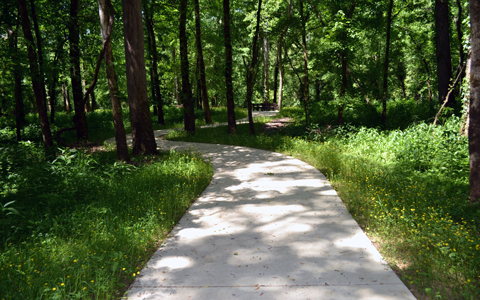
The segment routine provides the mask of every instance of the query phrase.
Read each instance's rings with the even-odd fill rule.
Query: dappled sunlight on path
[[[294,158],[266,151],[236,146],[175,142],[157,139],[157,145],[162,149],[191,150],[200,152],[211,159],[215,172],[211,183],[186,213],[131,286],[127,297],[134,299],[374,299],[416,299],[388,266],[351,216],[331,185],[321,173],[313,167]]]

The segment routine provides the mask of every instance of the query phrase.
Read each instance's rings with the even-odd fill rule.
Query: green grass
[[[319,131],[297,137],[282,135],[249,135],[247,124],[237,126],[238,134],[234,136],[227,136],[225,128],[200,129],[193,135],[182,132],[171,132],[167,138],[173,140],[239,145],[275,151],[296,157],[312,165],[326,174],[352,214],[381,251],[383,255],[405,283],[411,288],[419,299],[477,299],[480,292],[480,235],[480,206],[470,206],[468,199],[468,140],[458,134],[459,119],[452,117],[444,120],[444,126],[434,126],[419,122],[411,124],[406,130],[382,131],[378,129],[347,125],[328,131]],[[300,109],[286,109],[281,116],[303,117]],[[306,128],[298,123],[284,132],[297,134]]]
[[[30,143],[21,143],[15,146],[0,149],[0,187],[0,234],[1,238],[0,253],[0,299],[115,299],[120,297],[183,213],[208,184],[213,173],[211,165],[199,156],[173,152],[166,153],[137,162],[135,166],[115,162],[115,153],[110,152],[88,155],[81,151],[62,150],[54,162],[45,162],[42,149]]]

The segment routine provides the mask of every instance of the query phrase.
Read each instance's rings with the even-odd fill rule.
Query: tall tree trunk
[[[212,122],[209,104],[209,100],[207,90],[205,68],[201,37],[201,31],[199,9],[199,1],[195,0],[195,9],[196,31],[197,51],[199,67],[199,72],[201,87],[201,91],[203,107],[205,116],[205,120],[206,124],[211,124]]]
[[[346,93],[347,83],[347,63],[345,51],[343,49],[340,55],[341,61],[341,66],[342,82],[341,89],[339,97],[342,98],[344,97]],[[344,107],[344,103],[340,104],[338,108],[337,119],[338,125],[342,125],[344,124],[343,115]]]
[[[32,19],[35,35],[39,69],[40,75],[41,73],[41,78],[40,78],[44,94],[46,99],[48,98],[47,93],[45,81],[45,70],[43,56],[43,45],[36,14],[35,5],[35,4],[34,0],[30,0],[31,12]]]
[[[186,34],[187,5],[187,0],[180,0],[180,53],[181,65],[182,87],[182,103],[184,107],[184,127],[185,131],[190,132],[195,132],[195,127],[194,104],[191,87],[189,79],[189,73],[188,50],[188,40]]]
[[[435,16],[436,38],[437,71],[439,95],[439,103],[443,104],[448,93],[450,82],[451,84],[452,72],[451,57],[450,46],[449,19],[448,0],[435,0]],[[455,97],[453,93],[451,93],[447,102],[447,106],[453,106],[455,103]]]
[[[268,42],[267,33],[265,29],[263,36],[263,57],[264,77],[264,102],[266,103],[270,102],[269,93],[270,93],[269,78],[269,46]]]
[[[129,156],[126,138],[126,134],[123,122],[123,115],[119,94],[116,71],[115,70],[113,54],[111,44],[111,39],[106,40],[108,33],[109,23],[113,24],[113,17],[114,12],[110,0],[98,0],[101,31],[103,42],[106,42],[105,60],[107,77],[112,107],[113,118],[115,137],[117,148],[117,159],[121,161],[129,161]]]
[[[273,103],[277,103],[277,99],[278,81],[279,70],[278,65],[278,55],[277,58],[274,70],[274,89],[273,93],[274,97],[273,99]]]
[[[177,105],[179,105],[181,104],[179,91],[179,87],[178,72],[176,67],[174,67],[174,88],[173,92],[175,101]],[[176,63],[176,50],[174,45],[172,52],[172,58],[175,65]]]
[[[281,33],[279,37],[279,39],[277,43],[277,55],[279,74],[280,75],[278,93],[278,107],[280,111],[282,107],[283,97],[284,75],[284,70],[282,58],[282,45],[283,39],[288,29],[288,24]],[[291,17],[292,7],[292,0],[290,0],[288,4],[287,11],[287,17],[289,18]]]
[[[165,122],[163,108],[163,101],[160,89],[160,80],[158,72],[158,61],[157,48],[153,23],[153,9],[156,1],[152,0],[150,11],[145,13],[147,29],[149,33],[151,42],[152,66],[152,73],[153,77],[152,78],[154,91],[151,92],[155,94],[155,99],[157,107],[157,122],[161,125],[165,125]]]
[[[32,79],[32,84],[37,106],[41,126],[44,145],[48,153],[53,145],[53,141],[50,126],[48,119],[46,103],[44,91],[44,85],[42,88],[41,75],[37,60],[37,55],[35,50],[33,47],[34,43],[28,12],[26,0],[18,0],[19,8],[19,14],[22,20],[22,27],[27,44],[27,49]]]
[[[476,202],[480,201],[480,116],[480,1],[470,1],[469,5],[470,9],[471,35],[471,47],[472,51],[471,58],[470,83],[470,123],[468,132],[469,142],[470,166],[470,173],[469,177],[470,181],[470,197],[472,202]]]
[[[226,92],[227,107],[228,121],[228,133],[233,135],[236,134],[236,123],[234,107],[233,84],[232,78],[233,72],[233,65],[232,50],[230,28],[230,9],[229,0],[223,0],[224,30],[225,53],[226,57],[225,68]]]
[[[203,89],[201,81],[200,70],[200,65],[199,58],[197,55],[197,60],[195,73],[196,81],[196,88],[195,92],[196,96],[197,109],[202,109],[202,89]]]
[[[151,120],[150,112],[149,108],[144,51],[142,9],[142,5],[141,1],[133,0],[122,0],[124,28],[125,52],[127,74],[127,87],[129,103],[133,142],[133,149],[132,154],[137,155],[141,154],[148,155],[157,153],[156,146]]]
[[[252,46],[252,57],[249,68],[247,74],[247,97],[248,115],[250,132],[252,135],[255,134],[253,119],[252,110],[252,99],[254,83],[255,71],[255,66],[257,65],[258,53],[258,49],[257,45],[258,41],[260,24],[262,0],[259,0],[258,4],[257,17],[257,22],[253,39]]]
[[[386,41],[385,60],[384,64],[383,85],[383,91],[382,108],[382,112],[381,123],[384,124],[386,123],[387,105],[387,99],[388,89],[387,91],[388,83],[388,78],[389,56],[390,45],[391,33],[392,12],[393,8],[393,0],[390,0],[388,13],[387,20],[387,28]]]
[[[458,9],[458,14],[456,18],[454,18],[457,31],[457,35],[459,46],[459,64],[454,78],[457,78],[459,72],[461,72],[460,79],[459,77],[460,88],[459,90],[463,89],[461,88],[463,80],[466,75],[465,70],[463,67],[465,63],[465,56],[463,44],[464,40],[463,39],[462,20],[463,16],[462,1],[458,0],[456,0],[457,5]]]
[[[85,110],[85,104],[83,101],[83,97],[81,79],[80,62],[79,39],[78,14],[79,10],[79,0],[71,0],[70,15],[69,32],[70,54],[70,58],[71,64],[70,68],[71,74],[72,91],[74,104],[75,113],[73,120],[76,130],[78,139],[84,140],[88,140],[88,133]]]
[[[304,98],[305,108],[306,124],[308,127],[309,123],[309,85],[308,62],[307,52],[306,35],[306,19],[304,15],[304,13],[303,0],[300,0],[300,14],[302,25],[302,43],[303,49],[304,71],[305,72],[304,79]]]
[[[62,86],[62,94],[64,102],[64,108],[67,114],[70,114],[71,111],[70,96],[68,88],[68,82],[65,77],[63,77]]]
[[[8,36],[13,55],[12,56],[12,60],[14,63],[13,69],[14,79],[15,106],[16,133],[16,137],[17,141],[21,141],[21,130],[25,122],[25,116],[23,99],[22,94],[22,83],[21,72],[20,67],[18,61],[18,30],[20,26],[20,17],[21,16],[17,15],[16,26],[15,30],[8,29]]]

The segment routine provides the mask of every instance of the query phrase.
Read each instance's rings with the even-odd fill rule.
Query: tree
[[[31,26],[29,18],[26,0],[18,0],[19,10],[19,14],[22,20],[22,27],[27,44],[27,48],[34,93],[41,126],[44,145],[48,153],[53,144],[50,126],[48,119],[44,89],[42,86],[41,75],[37,60],[37,54],[33,46],[35,44],[31,30]]]
[[[199,80],[201,88],[201,93],[203,105],[205,117],[206,124],[211,124],[212,122],[209,105],[209,101],[208,97],[206,81],[205,66],[204,62],[202,45],[201,34],[199,2],[198,0],[195,0],[195,12],[196,34],[197,47],[198,65]]]
[[[190,132],[195,132],[195,127],[194,104],[189,77],[188,47],[187,41],[186,30],[187,8],[188,0],[180,0],[180,51],[181,65],[182,87],[182,94],[181,96],[184,109],[184,127],[185,131]]]
[[[383,89],[382,110],[382,114],[381,121],[384,125],[386,123],[387,103],[387,97],[388,89],[387,91],[388,81],[388,74],[389,60],[389,56],[391,33],[392,14],[393,6],[393,0],[389,0],[389,6],[387,20],[386,46],[385,55],[384,68]]]
[[[252,45],[252,58],[247,73],[247,95],[246,99],[248,107],[248,115],[250,132],[252,135],[255,134],[253,119],[252,112],[252,101],[253,89],[255,73],[255,66],[257,65],[258,53],[258,47],[257,45],[259,36],[260,20],[261,14],[262,0],[259,0],[258,3],[257,17],[257,21],[254,35]]]
[[[308,62],[307,50],[306,37],[306,23],[307,21],[305,16],[304,15],[304,7],[303,0],[300,0],[300,14],[302,29],[301,27],[302,35],[303,60],[304,64],[304,83],[303,81],[304,89],[304,102],[305,108],[306,124],[308,127],[309,123],[309,85]]]
[[[119,94],[117,79],[114,63],[113,54],[111,44],[111,35],[114,17],[114,10],[110,0],[98,0],[102,39],[105,44],[105,61],[107,77],[111,100],[114,126],[117,149],[117,159],[123,161],[128,161],[129,159],[128,149],[126,139],[126,135],[122,115],[122,107],[118,96]]]
[[[282,56],[282,45],[283,39],[287,32],[288,28],[288,22],[285,28],[281,31],[277,44],[277,57],[279,73],[280,77],[279,81],[278,94],[278,106],[280,110],[282,107],[283,98],[284,80],[284,75],[285,77],[284,70]],[[287,19],[290,19],[292,11],[292,0],[288,1],[287,14]]]
[[[131,0],[122,0],[124,28],[125,54],[127,73],[127,87],[129,103],[133,142],[133,155],[137,155],[141,154],[146,155],[157,153],[155,139],[154,137],[148,101],[146,73],[145,65],[143,33],[142,10],[142,5],[141,1]]]
[[[473,202],[477,202],[480,201],[480,120],[480,5],[479,1],[470,1],[469,5],[470,9],[471,35],[471,59],[470,82],[470,109],[469,114],[470,120],[468,133],[469,141],[470,167],[470,197]]]
[[[447,100],[447,106],[453,106],[455,103],[454,93],[450,93],[450,97],[446,99],[449,90],[449,86],[451,82],[452,76],[451,53],[450,48],[449,15],[448,4],[448,0],[435,0],[435,16],[436,38],[437,69],[439,100],[440,104]]]
[[[153,83],[152,94],[154,94],[157,105],[157,116],[158,124],[165,125],[164,115],[163,110],[163,102],[161,93],[160,88],[160,81],[158,71],[158,60],[156,40],[155,36],[153,18],[153,14],[155,2],[156,1],[152,0],[152,2],[149,10],[145,12],[146,25],[149,35],[149,39],[151,42],[152,68],[152,74],[151,79]]]
[[[227,105],[228,123],[228,133],[233,135],[236,134],[236,124],[234,107],[233,88],[233,83],[232,78],[233,68],[232,49],[230,29],[230,5],[229,0],[223,0],[223,15],[224,31],[225,53],[226,58],[225,63],[225,70],[226,92]]]
[[[70,47],[70,56],[71,64],[70,69],[75,113],[73,120],[77,134],[77,139],[88,140],[88,131],[85,110],[85,102],[83,101],[83,97],[81,80],[80,57],[80,51],[79,46],[80,38],[78,22],[79,4],[79,0],[71,0],[70,5],[69,39]]]

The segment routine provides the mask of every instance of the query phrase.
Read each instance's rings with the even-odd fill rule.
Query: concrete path
[[[215,170],[211,183],[186,213],[151,259],[132,285],[126,296],[130,299],[304,299],[416,299],[385,262],[347,210],[335,191],[323,175],[312,166],[291,157],[266,151],[243,147],[207,144],[174,142],[157,139],[158,148],[197,151],[210,158]]]

